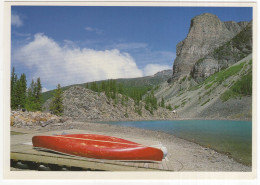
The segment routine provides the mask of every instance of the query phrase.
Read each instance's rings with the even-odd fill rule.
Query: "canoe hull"
[[[42,148],[67,154],[90,158],[102,159],[111,160],[148,161],[162,161],[164,153],[160,149],[146,146],[133,142],[119,138],[115,137],[101,135],[91,134],[74,134],[72,135],[67,135],[45,136],[34,136],[32,139],[33,147]]]

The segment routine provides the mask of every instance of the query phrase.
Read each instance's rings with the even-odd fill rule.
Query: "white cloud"
[[[93,31],[95,30],[91,27],[85,27],[85,30],[89,31]]]
[[[145,66],[144,71],[144,75],[146,76],[150,76],[156,74],[156,73],[164,70],[170,69],[173,67],[171,66],[166,65],[154,64],[149,64]]]
[[[142,72],[137,66],[134,59],[127,53],[123,53],[116,49],[100,51],[86,48],[74,48],[58,45],[55,41],[43,34],[39,33],[34,36],[34,40],[15,51],[14,56],[14,61],[21,63],[30,69],[32,78],[36,79],[37,77],[41,78],[42,83],[46,84],[49,86],[55,86],[59,83],[63,86],[73,84],[105,79],[118,78],[124,78],[139,77],[144,76]]]
[[[87,26],[86,28],[85,26],[85,30],[90,32],[94,32],[98,34],[102,34],[102,30],[100,30],[100,29]]]
[[[23,22],[19,15],[15,14],[16,13],[11,13],[11,25],[18,27],[22,26],[23,24]]]

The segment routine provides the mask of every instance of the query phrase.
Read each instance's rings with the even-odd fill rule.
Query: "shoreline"
[[[178,121],[193,120],[197,120],[197,121],[201,120],[206,121],[206,120],[215,121],[221,120],[225,121],[246,121],[254,123],[252,119],[236,119],[218,118],[184,118],[166,119],[126,119],[122,120],[118,119],[119,120],[88,120],[84,118],[70,118],[70,121],[84,122],[99,123],[117,122],[127,122],[144,121]]]
[[[170,162],[174,165],[180,167],[175,171],[244,171],[248,172],[252,171],[252,166],[248,166],[239,162],[238,162],[229,156],[198,144],[192,141],[189,141],[170,134],[165,133],[161,131],[154,131],[131,127],[118,126],[101,123],[90,122],[86,122],[68,121],[69,122],[62,123],[57,126],[53,125],[49,125],[45,127],[37,126],[33,129],[37,132],[42,132],[47,131],[54,130],[58,132],[64,130],[75,129],[86,130],[86,132],[100,132],[104,133],[108,135],[117,136],[124,138],[140,138],[150,140],[156,140],[160,142],[167,147],[168,151],[168,158]]]
[[[205,146],[205,145],[199,143],[194,140],[190,140],[176,135],[165,133],[167,132],[161,131],[154,131],[155,132],[159,132],[163,134],[171,135],[177,138],[184,140],[188,142],[192,142],[193,143],[201,146],[202,147],[207,148],[213,150],[218,153],[220,153],[231,158],[237,162],[243,165],[250,167],[252,167],[252,164],[250,165],[233,157],[232,157],[230,153],[226,151],[220,151],[214,148]],[[127,128],[134,129],[138,129],[142,130],[153,131],[153,130],[139,128],[133,127],[126,127]],[[106,122],[108,121],[105,121],[101,123],[99,122],[91,122],[94,123],[100,124],[104,124],[111,125]],[[197,120],[195,119],[180,119],[179,121],[192,120]],[[215,119],[196,119],[199,120],[217,120]],[[165,120],[149,120],[152,121],[167,121]],[[228,120],[231,121],[246,121],[244,120]],[[121,127],[125,128],[125,127],[123,126],[118,125],[116,126]],[[179,120],[168,120],[171,121],[177,121]],[[145,121],[150,121],[148,120],[142,120]],[[222,119],[225,120],[227,119]],[[221,120],[220,118],[219,120]],[[115,122],[117,122],[116,120]],[[119,122],[121,122],[120,120]]]
[[[87,122],[97,123],[104,122],[102,123],[111,122],[122,122],[126,121],[124,122],[135,121],[177,121],[194,120],[214,120],[218,121],[219,120],[236,121],[251,121],[251,122],[254,120],[250,119],[233,119],[221,118],[215,119],[217,118],[178,118],[174,119],[148,119],[140,120],[136,119],[126,120],[110,120],[106,121],[102,120],[84,120]],[[81,118],[83,119],[85,118]],[[76,118],[75,120],[77,120]],[[80,120],[82,119],[80,119],[78,119]],[[81,122],[83,121],[79,121]]]

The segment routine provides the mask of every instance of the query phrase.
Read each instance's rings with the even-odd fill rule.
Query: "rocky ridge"
[[[192,70],[195,63],[200,59],[204,57],[210,53],[216,48],[222,45],[231,39],[241,31],[249,23],[245,22],[236,23],[232,21],[228,22],[221,22],[217,16],[209,13],[205,13],[195,17],[191,20],[189,32],[187,36],[184,40],[177,44],[176,51],[177,56],[174,62],[173,69],[173,79],[177,79],[184,76],[189,75]]]
[[[108,99],[104,93],[98,93],[90,90],[83,87],[78,86],[74,86],[65,91],[64,91],[63,95],[64,115],[76,120],[93,121],[109,121],[132,120],[143,120],[166,119],[175,119],[175,114],[168,110],[164,108],[158,107],[158,110],[154,110],[153,114],[152,114],[144,108],[145,106],[143,102],[141,102],[141,114],[137,109],[134,100],[128,97],[128,101],[119,94],[117,100]],[[44,105],[45,111],[48,111],[50,100],[48,100]]]

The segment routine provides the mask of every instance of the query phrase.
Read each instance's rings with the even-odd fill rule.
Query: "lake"
[[[216,150],[216,151],[224,153],[229,155],[238,161],[248,165],[252,164],[252,121],[241,121],[219,120],[177,120],[171,121],[135,121],[113,122],[105,122],[108,124],[124,126],[129,127],[133,127],[151,130],[161,131],[199,144]]]

